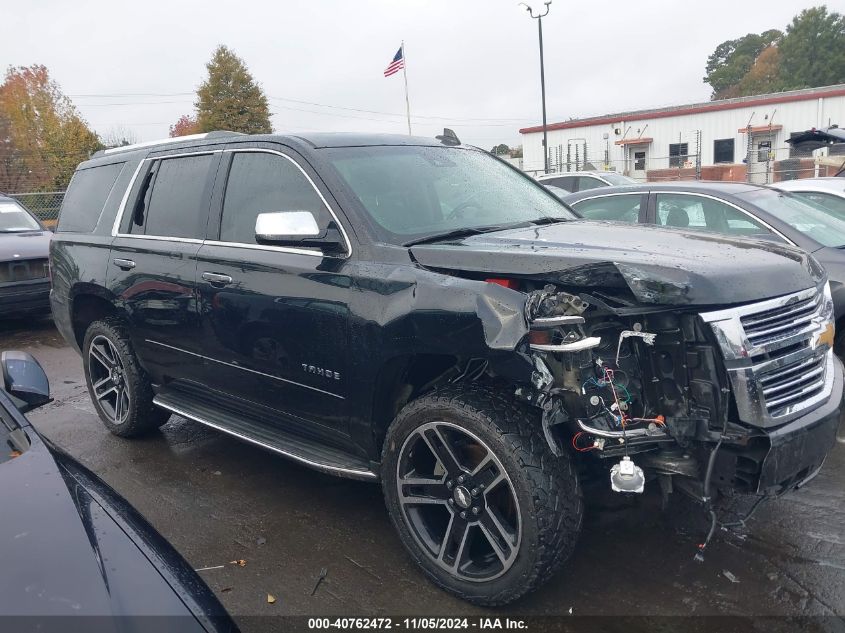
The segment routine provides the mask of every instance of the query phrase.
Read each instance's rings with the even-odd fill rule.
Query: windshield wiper
[[[404,242],[401,246],[408,247],[421,244],[433,243],[444,240],[461,238],[509,228],[514,228],[514,225],[488,225],[490,226],[470,227],[465,227],[461,228],[434,234]],[[519,223],[520,226],[526,223]]]

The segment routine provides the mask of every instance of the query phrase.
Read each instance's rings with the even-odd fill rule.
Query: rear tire
[[[539,427],[539,421],[512,400],[482,386],[470,385],[458,388],[450,387],[427,394],[404,407],[388,430],[383,451],[382,474],[384,496],[392,520],[407,551],[436,585],[465,600],[488,607],[512,602],[546,581],[571,554],[581,527],[583,507],[579,482],[568,455],[554,457]]]
[[[153,405],[152,401],[154,394],[147,374],[139,364],[122,321],[113,317],[93,322],[87,329],[82,346],[83,362],[87,386],[93,403],[102,422],[111,433],[123,437],[134,437],[156,430],[169,419],[170,413]]]

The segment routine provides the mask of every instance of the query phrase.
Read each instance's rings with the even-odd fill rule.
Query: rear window
[[[121,162],[86,169],[77,171],[72,178],[62,204],[56,231],[90,232],[96,227],[108,197],[125,164]]]

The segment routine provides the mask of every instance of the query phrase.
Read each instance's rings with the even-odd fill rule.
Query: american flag
[[[384,76],[387,77],[392,75],[404,68],[404,62],[403,47],[400,47],[391,62],[384,71]]]

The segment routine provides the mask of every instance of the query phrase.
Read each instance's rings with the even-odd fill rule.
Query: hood
[[[219,602],[184,560],[129,504],[79,463],[44,443],[31,426],[22,427],[32,444],[21,456],[0,463],[0,505],[3,509],[3,519],[0,523],[0,549],[3,553],[3,565],[0,574],[0,614],[22,616],[104,616],[108,617],[150,615],[177,617],[181,630],[235,630]]]
[[[50,241],[52,237],[52,233],[48,231],[30,231],[17,233],[8,233],[0,232],[0,262],[14,259],[32,259],[48,257]]]
[[[418,263],[426,267],[444,270],[534,278],[575,289],[631,292],[638,303],[657,305],[719,305],[751,302],[799,291],[820,284],[825,272],[810,255],[793,247],[763,240],[736,239],[716,234],[602,221],[572,221],[548,225],[500,231],[442,243],[412,246],[411,254]]]

